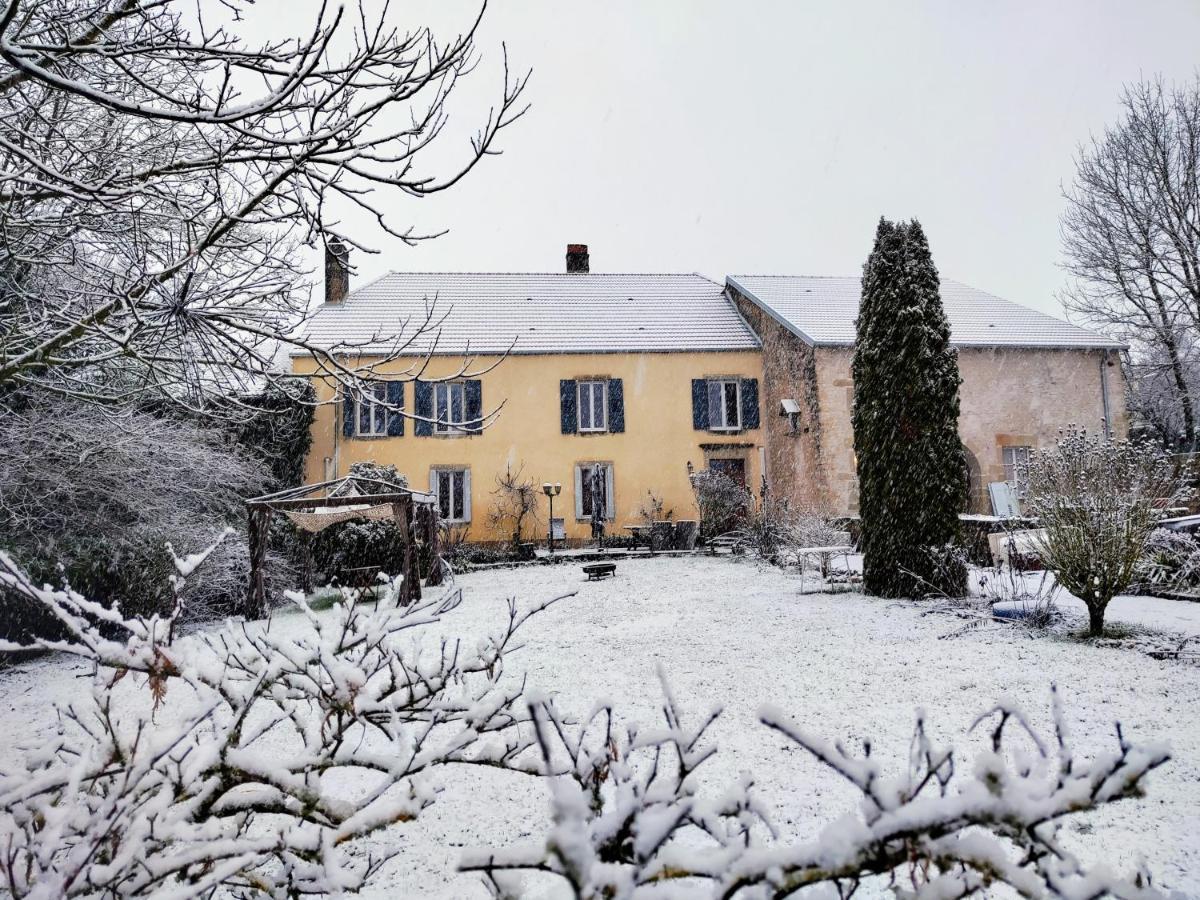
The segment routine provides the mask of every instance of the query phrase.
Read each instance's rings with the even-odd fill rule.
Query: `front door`
[[[734,481],[742,488],[746,488],[747,483],[745,459],[710,459],[708,466],[710,471],[723,475]]]

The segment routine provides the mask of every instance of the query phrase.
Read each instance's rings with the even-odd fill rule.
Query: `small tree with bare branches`
[[[538,520],[538,508],[540,492],[532,479],[524,475],[523,464],[514,472],[509,464],[503,473],[496,476],[496,486],[492,493],[493,501],[488,514],[488,522],[491,529],[510,535],[514,551],[522,542],[526,523],[536,526]]]
[[[1176,443],[1195,449],[1200,433],[1196,407],[1200,383],[1200,361],[1194,336],[1200,326],[1200,79],[1174,87],[1154,79],[1127,86],[1120,99],[1122,118],[1078,153],[1076,178],[1066,194],[1067,207],[1061,223],[1066,266],[1073,279],[1063,298],[1065,306],[1089,322],[1130,343],[1135,409]]]
[[[1131,585],[1164,508],[1180,504],[1191,494],[1187,468],[1158,446],[1110,440],[1088,435],[1083,429],[1068,429],[1053,448],[1034,452],[1024,470],[1027,487],[1026,509],[1041,525],[1034,542],[1037,554],[1063,587],[1083,601],[1089,610],[1089,632],[1093,637],[1103,634],[1105,612],[1110,600]]]

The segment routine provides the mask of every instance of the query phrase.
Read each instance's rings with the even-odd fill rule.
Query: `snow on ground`
[[[1184,896],[1200,896],[1200,666],[1156,660],[1136,651],[1043,637],[1003,624],[962,631],[962,619],[928,612],[929,606],[843,594],[799,594],[797,575],[743,561],[699,558],[619,561],[616,578],[586,583],[577,565],[482,572],[460,578],[465,602],[447,618],[446,629],[473,636],[499,626],[510,596],[528,604],[573,589],[578,593],[535,618],[524,633],[526,647],[506,660],[509,678],[527,674],[530,686],[557,693],[563,707],[583,713],[600,697],[612,700],[624,716],[657,723],[659,691],[654,670],[661,663],[677,696],[697,714],[716,704],[726,709],[713,733],[720,749],[705,782],[716,790],[751,771],[786,837],[810,840],[824,824],[852,808],[855,794],[804,754],[756,723],[755,708],[768,701],[788,710],[814,731],[850,744],[871,737],[876,755],[903,764],[916,708],[926,708],[936,738],[959,741],[974,717],[1002,694],[1018,698],[1040,728],[1049,729],[1049,684],[1056,681],[1064,695],[1076,745],[1082,752],[1113,747],[1112,723],[1119,720],[1133,740],[1168,741],[1175,758],[1151,778],[1148,798],[1115,806],[1070,827],[1069,840],[1083,856],[1127,870],[1143,856],[1161,885]],[[415,825],[399,826],[373,839],[377,847],[401,848],[367,896],[457,898],[487,897],[477,878],[454,872],[462,847],[501,846],[543,834],[547,807],[545,788],[536,779],[493,771],[458,770],[441,777],[446,792]],[[5,676],[0,722],[0,753],[37,741],[53,721],[50,703],[77,691],[82,668],[60,659],[27,664]],[[1119,598],[1112,608],[1114,620],[1200,634],[1200,605],[1147,598]],[[273,627],[296,627],[298,616],[282,613]],[[966,748],[980,747],[978,734],[964,741]]]

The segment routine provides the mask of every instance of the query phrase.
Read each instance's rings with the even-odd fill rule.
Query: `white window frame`
[[[742,431],[741,414],[741,378],[728,377],[707,379],[706,395],[709,417],[709,431]],[[736,422],[731,424],[727,421],[725,413],[726,389],[730,385],[734,386]],[[716,408],[721,414],[721,423],[714,420],[713,391],[715,386],[720,393],[720,401]]]
[[[1030,453],[1034,448],[1027,445],[1006,445],[1001,447],[1001,458],[1004,471],[1005,479],[1012,489],[1014,496],[1019,500],[1025,499],[1027,495],[1027,484],[1018,471],[1020,466],[1027,465],[1030,459]]]
[[[584,510],[583,471],[599,466],[605,469],[605,521],[614,521],[616,517],[615,504],[615,481],[614,466],[612,462],[602,461],[585,461],[576,463],[574,469],[575,491],[575,515],[577,521],[590,521],[591,516],[589,511]]]
[[[578,431],[582,433],[600,433],[608,430],[609,412],[608,381],[600,379],[587,379],[577,381],[576,411]],[[598,389],[601,396],[601,420],[598,425],[594,420],[589,426],[584,426],[583,413],[584,409],[588,409],[588,413],[593,419],[595,394]],[[585,408],[584,399],[585,389],[588,396],[588,402]]]
[[[435,496],[441,521],[452,524],[469,524],[471,520],[471,473],[469,467],[455,466],[442,466],[430,468],[430,492]],[[450,494],[448,505],[451,517],[441,516],[441,478],[443,474],[448,476],[450,480],[449,488]],[[453,481],[457,478],[462,481],[462,508],[457,510],[458,516],[454,515],[455,511],[453,507],[454,499]]]
[[[438,382],[433,385],[433,393],[434,433],[439,434],[448,434],[465,433],[467,417],[466,408],[465,386],[464,382]],[[459,407],[461,416],[458,420],[453,418],[454,406],[454,398],[457,393],[460,401]],[[440,415],[444,405],[446,415],[445,419]]]
[[[364,389],[363,395],[355,398],[354,407],[354,432],[356,437],[382,437],[387,435],[388,427],[387,390],[387,382],[373,382]],[[362,425],[364,406],[366,410],[369,427],[364,431]],[[369,393],[371,399],[366,398]]]

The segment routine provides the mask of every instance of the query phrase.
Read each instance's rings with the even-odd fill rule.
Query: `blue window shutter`
[[[414,413],[418,417],[414,424],[414,434],[418,436],[431,436],[433,432],[433,384],[417,380],[414,384]]]
[[[758,379],[741,379],[740,391],[741,403],[741,428],[746,429],[754,429],[760,427]]]
[[[623,433],[625,429],[625,416],[623,394],[623,381],[619,379],[608,379],[608,421],[609,425],[608,430],[613,433]]]
[[[560,381],[560,404],[561,434],[573,434],[577,432],[577,402],[578,394],[576,381],[564,379]]]
[[[708,430],[710,426],[708,403],[707,381],[703,379],[693,379],[691,383],[692,387],[692,399],[693,427],[697,430]]]
[[[481,380],[474,379],[464,382],[464,390],[466,429],[469,433],[481,433],[483,425],[482,396],[482,389]]]
[[[347,389],[343,388],[341,406],[342,404],[342,429],[344,437],[351,438],[355,436],[355,410],[356,404],[353,396]]]
[[[387,381],[386,394],[388,404],[402,410],[404,399],[404,381]],[[405,418],[401,412],[389,409],[387,413],[387,435],[392,436],[403,436]]]

